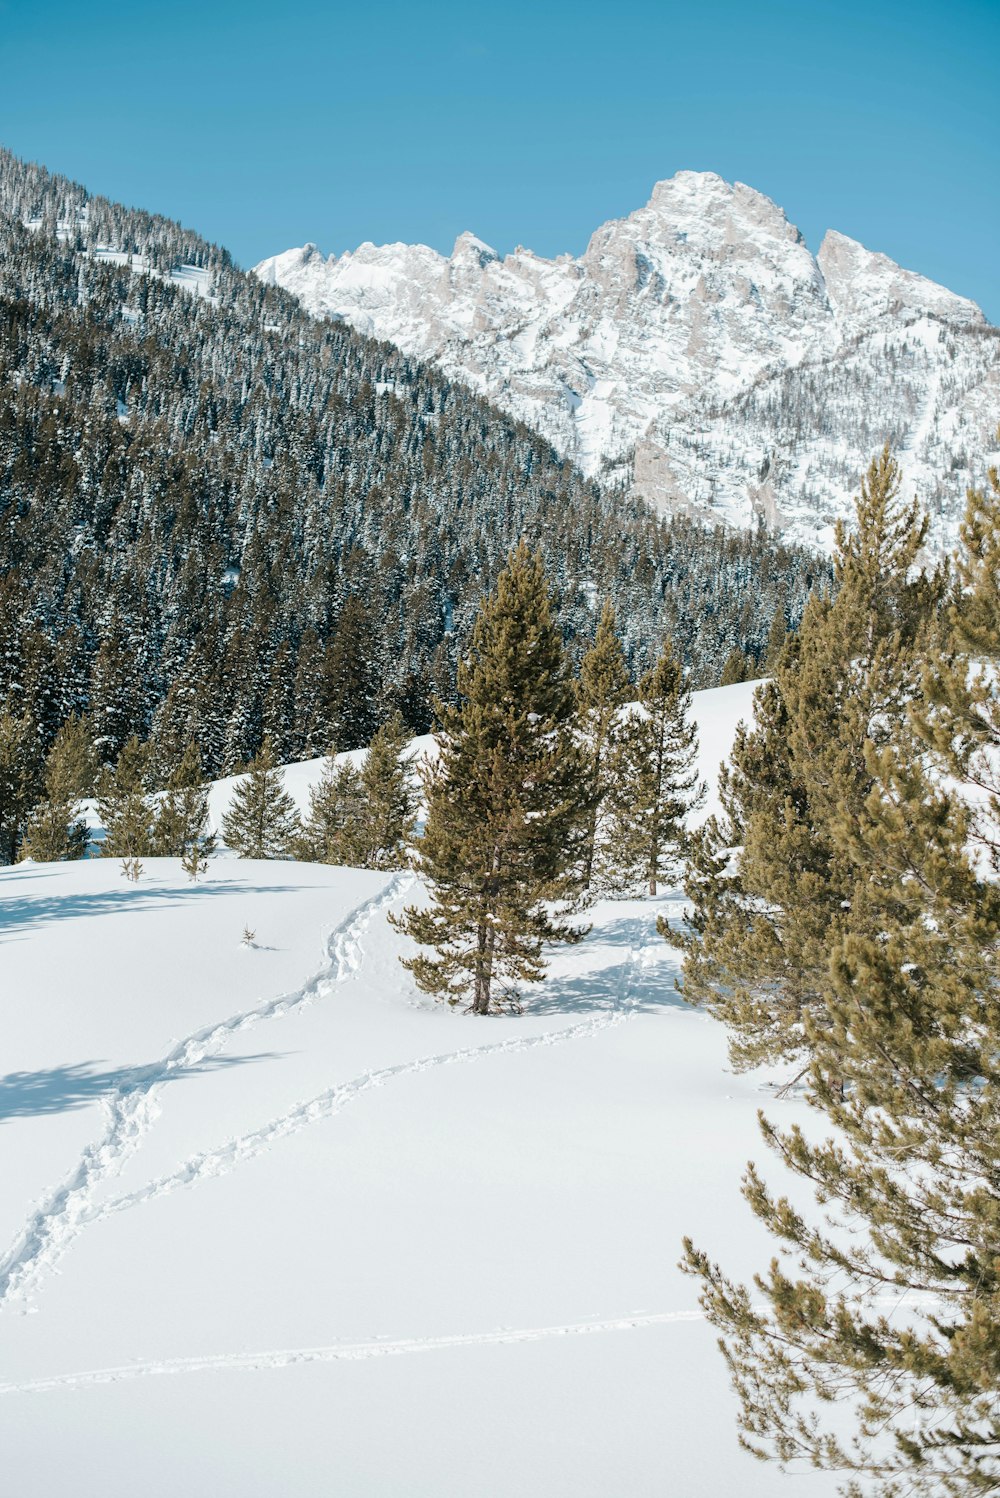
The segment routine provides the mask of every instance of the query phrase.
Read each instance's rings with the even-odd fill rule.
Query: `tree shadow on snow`
[[[524,993],[524,1011],[526,1015],[566,1014],[592,1014],[627,1006],[630,1011],[647,1014],[688,1007],[674,986],[680,963],[670,959],[670,950],[645,918],[615,922],[596,927],[581,949],[586,950],[587,941],[622,951],[622,960],[600,969],[546,981],[535,990]],[[640,956],[644,949],[653,951],[660,960],[644,965]]]
[[[85,891],[12,893],[13,883],[6,886],[0,881],[0,940],[61,919],[87,917],[121,913],[145,913],[170,910],[197,900],[209,899],[219,895],[238,893],[247,896],[293,894],[303,887],[292,885],[268,886],[227,880],[187,886],[124,886],[119,889]],[[18,886],[26,879],[37,880],[55,876],[32,872],[19,877]]]
[[[157,1081],[172,1081],[275,1058],[279,1053],[268,1052],[252,1055],[208,1058],[189,1066],[173,1068],[163,1073],[160,1065],[102,1070],[93,1062],[67,1064],[35,1071],[17,1071],[0,1078],[0,1122],[13,1118],[49,1115],[81,1109],[103,1097]]]

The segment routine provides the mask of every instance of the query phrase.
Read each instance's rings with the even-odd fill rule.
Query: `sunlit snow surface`
[[[729,1075],[722,1031],[678,1000],[675,955],[654,933],[657,912],[678,913],[678,899],[598,905],[585,944],[559,953],[521,1016],[479,1020],[422,998],[396,959],[406,945],[385,918],[418,893],[409,876],[219,858],[196,886],[170,861],[149,860],[138,886],[124,881],[114,860],[0,870],[0,958],[5,1076],[0,1084],[0,1429],[5,1491],[27,1498],[371,1495],[706,1498],[832,1492],[819,1477],[788,1478],[739,1454],[724,1371],[690,1285],[674,1267],[686,1231],[741,1273],[765,1263],[770,1249],[737,1196],[740,1172],[757,1145],[754,1115],[763,1100],[789,1122],[803,1105],[770,1100],[760,1079]],[[723,753],[751,689],[740,686],[698,696],[707,768]]]

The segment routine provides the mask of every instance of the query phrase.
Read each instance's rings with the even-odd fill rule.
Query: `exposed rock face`
[[[709,173],[684,172],[656,185],[647,206],[597,229],[582,257],[545,260],[522,248],[503,258],[472,234],[461,234],[449,258],[425,246],[363,244],[355,252],[325,259],[312,244],[262,261],[255,273],[296,293],[313,314],[335,316],[444,368],[538,430],[589,474],[634,488],[658,505],[748,526],[757,518],[811,545],[828,546],[836,516],[846,512],[866,462],[887,438],[903,461],[907,483],[933,511],[938,544],[952,542],[968,484],[979,480],[1000,418],[1000,337],[976,305],[831,230],[815,258],[779,208],[762,194]]]

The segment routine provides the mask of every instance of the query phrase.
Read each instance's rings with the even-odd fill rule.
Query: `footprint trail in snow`
[[[160,1062],[134,1070],[127,1081],[103,1102],[107,1125],[104,1135],[86,1148],[74,1170],[33,1213],[9,1250],[0,1259],[0,1309],[15,1302],[25,1304],[46,1272],[51,1271],[83,1228],[104,1214],[94,1206],[94,1197],[102,1183],[117,1176],[137,1149],[159,1113],[161,1088],[178,1075],[217,1054],[232,1036],[305,1005],[357,972],[363,959],[361,936],[374,918],[396,900],[412,881],[412,875],[395,875],[379,893],[355,909],[326,939],[326,958],[320,970],[300,988],[237,1013],[178,1042]]]

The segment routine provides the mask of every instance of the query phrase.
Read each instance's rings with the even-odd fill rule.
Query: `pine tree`
[[[774,613],[769,631],[764,657],[764,673],[768,675],[772,674],[778,665],[787,636],[787,625],[784,607],[779,607]]]
[[[585,895],[594,883],[596,845],[603,832],[604,813],[612,786],[610,767],[616,739],[616,721],[620,710],[632,694],[632,687],[616,627],[615,613],[610,601],[605,601],[593,645],[583,657],[575,689],[579,732],[586,769],[587,794],[590,804],[583,861],[582,890]]]
[[[765,1140],[826,1208],[822,1226],[770,1189],[751,1165],[743,1186],[748,1202],[779,1243],[779,1255],[751,1289],[730,1280],[705,1252],[685,1243],[685,1267],[702,1282],[702,1304],[719,1331],[740,1403],[741,1440],[756,1453],[840,1470],[851,1478],[845,1492],[891,1495],[961,1498],[1000,1490],[1000,1019],[1000,886],[990,859],[980,856],[1000,834],[1000,802],[984,806],[978,754],[990,739],[1000,745],[1000,484],[991,473],[991,494],[971,493],[958,574],[962,585],[945,620],[948,638],[927,665],[924,698],[891,719],[881,743],[869,738],[864,751],[871,783],[860,811],[847,800],[829,813],[829,837],[849,849],[868,892],[870,921],[834,932],[820,991],[825,1023],[809,1027],[809,1098],[837,1130],[835,1141],[761,1121]],[[846,692],[864,702],[868,679],[859,673]],[[833,1401],[841,1413],[835,1430],[821,1416]],[[853,1439],[843,1430],[845,1409],[853,1410]]]
[[[300,836],[294,845],[295,855],[306,860],[355,867],[362,865],[365,852],[364,825],[364,795],[361,774],[355,765],[347,758],[338,764],[335,750],[331,750],[318,781],[309,791],[309,808]]]
[[[755,673],[753,665],[740,647],[734,646],[725,659],[719,683],[721,687],[743,682],[752,679]]]
[[[222,819],[221,828],[223,841],[241,858],[270,859],[287,857],[300,830],[295,802],[283,788],[283,779],[270,740],[266,739],[234,791],[229,809]]]
[[[523,541],[512,555],[475,621],[470,654],[458,670],[459,707],[442,709],[438,760],[425,767],[424,786],[428,807],[425,833],[416,848],[416,862],[428,885],[431,905],[424,909],[408,907],[396,924],[434,954],[403,959],[421,988],[453,1002],[469,996],[473,1013],[483,1014],[515,1000],[518,981],[537,982],[545,974],[544,943],[578,941],[585,932],[565,919],[560,910],[579,893],[581,859],[590,812],[580,751],[575,739],[573,694],[541,560]]]
[[[120,858],[135,867],[137,861],[153,853],[154,808],[148,785],[151,757],[150,747],[133,734],[125,741],[114,768],[106,766],[99,773],[96,784],[97,807],[104,834],[100,847],[100,856]]]
[[[686,818],[704,799],[704,786],[699,783],[695,766],[697,755],[697,731],[691,719],[691,691],[668,639],[655,666],[640,679],[639,690],[641,712],[632,713],[620,724],[609,766],[610,793],[607,836],[600,851],[604,878],[617,893],[656,893],[660,884],[680,877],[686,840]]]
[[[397,712],[378,729],[366,754],[360,776],[363,805],[360,833],[363,844],[362,862],[365,867],[376,869],[401,869],[407,861],[407,845],[413,833],[417,799],[411,767],[402,757],[409,736],[401,714]]]
[[[66,720],[57,733],[45,763],[43,800],[35,807],[27,823],[19,857],[42,862],[79,859],[86,855],[90,831],[81,814],[81,801],[92,789],[94,774],[94,752],[86,720],[76,715]]]
[[[729,1027],[732,1060],[739,1069],[780,1058],[801,1064],[810,1055],[812,1032],[826,1023],[823,998],[832,947],[843,935],[873,930],[881,918],[849,831],[860,820],[875,781],[868,758],[919,692],[919,649],[941,592],[941,579],[912,573],[927,527],[915,504],[900,504],[898,467],[886,451],[870,465],[857,502],[855,528],[837,527],[835,566],[836,597],[813,595],[797,633],[786,640],[773,677],[755,693],[756,728],[739,732],[719,787],[724,816],[710,819],[694,836],[686,885],[693,911],[682,933],[660,932],[685,950],[684,991],[689,1001],[707,1004]]]
[[[208,860],[215,848],[215,836],[208,828],[209,786],[204,782],[199,745],[191,740],[168,779],[166,788],[157,807],[153,838],[153,846],[158,856],[180,858],[184,871],[193,879],[206,870]]]
[[[930,744],[946,775],[979,788],[969,834],[996,876],[1000,875],[1000,712],[993,673],[1000,658],[1000,473],[991,467],[985,489],[970,489],[961,534],[962,546],[957,559],[954,592],[947,611],[946,628],[930,657],[922,682],[925,709],[916,713],[921,735]]]
[[[41,790],[42,758],[36,727],[28,714],[17,715],[4,706],[0,711],[0,863],[9,864],[16,861],[24,829]]]

